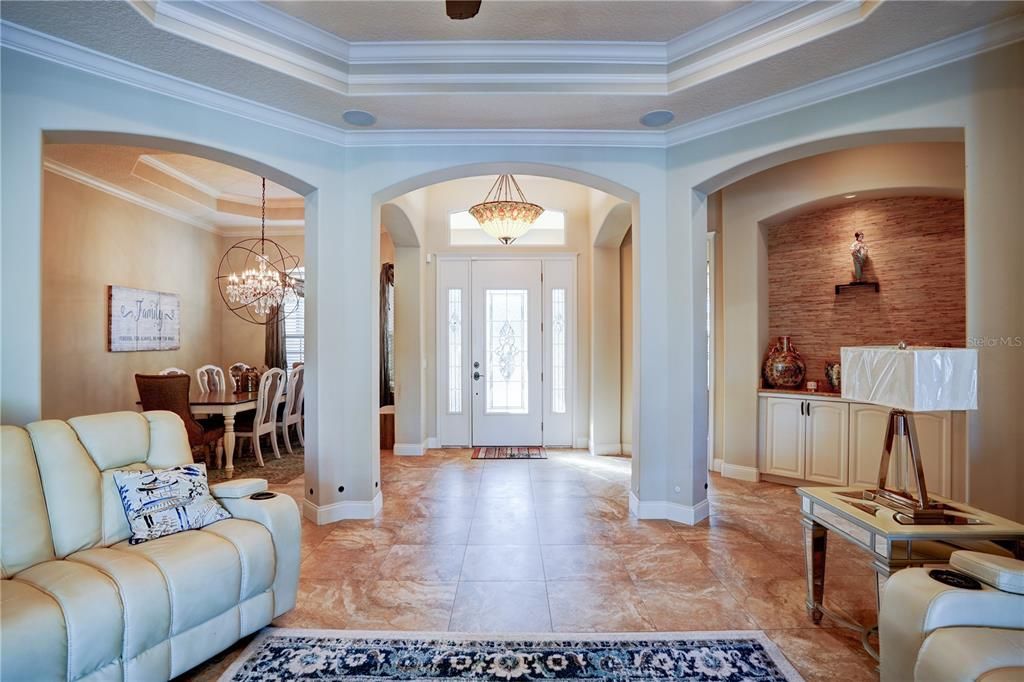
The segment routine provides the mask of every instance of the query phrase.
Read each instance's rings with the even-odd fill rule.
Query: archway
[[[315,202],[317,190],[313,184],[263,161],[223,149],[174,138],[140,134],[82,130],[78,131],[43,131],[43,143],[54,145],[102,145],[109,148],[120,147],[181,154],[212,161],[263,177],[302,196],[305,204],[304,231],[315,231]],[[304,361],[307,367],[306,394],[308,396],[306,414],[307,445],[304,457],[304,470],[308,489],[315,485],[317,449],[316,445],[317,404],[315,394],[309,387],[316,384],[316,364],[315,352],[309,343]],[[262,330],[252,326],[260,341],[259,358],[245,358],[248,363],[262,364]],[[306,287],[306,299],[316,299],[315,286]],[[204,362],[214,359],[220,365],[227,366],[215,355]],[[217,238],[234,241],[229,233]],[[198,365],[184,365],[189,373]],[[5,394],[5,410],[10,405]],[[207,349],[203,353],[220,352]]]

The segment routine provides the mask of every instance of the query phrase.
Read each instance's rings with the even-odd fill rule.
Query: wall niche
[[[836,207],[809,211],[764,227],[769,279],[769,336],[790,335],[807,365],[806,379],[825,386],[824,367],[826,362],[839,359],[841,346],[897,343],[901,338],[914,345],[963,346],[966,341],[964,202],[961,198],[905,196],[856,201]],[[853,265],[849,250],[857,230],[863,231],[870,250],[862,279],[881,282],[880,293],[869,286],[835,293],[835,284],[853,280]]]

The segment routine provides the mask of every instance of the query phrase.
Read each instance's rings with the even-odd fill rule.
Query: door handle
[[[472,376],[474,380],[478,381],[478,380],[484,376],[483,374],[478,371],[475,371]]]
[[[801,401],[801,414],[803,417],[805,413],[804,411],[804,407],[805,405],[804,401]]]

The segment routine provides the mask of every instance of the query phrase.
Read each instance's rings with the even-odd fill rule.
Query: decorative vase
[[[769,348],[767,356],[763,366],[763,376],[766,382],[770,387],[785,388],[796,388],[802,383],[805,373],[805,363],[791,342],[790,336],[782,336]]]
[[[824,374],[830,388],[835,392],[840,392],[841,388],[841,366],[839,362],[835,361],[826,362]]]

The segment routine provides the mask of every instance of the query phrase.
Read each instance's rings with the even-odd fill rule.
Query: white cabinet
[[[788,399],[769,398],[762,401],[765,417],[764,457],[762,470],[766,473],[797,478],[804,478],[805,435],[803,401]]]
[[[813,481],[833,485],[845,485],[848,466],[848,426],[849,412],[847,402],[837,401],[767,397],[761,399],[763,437],[761,441],[761,471],[770,474]]]
[[[889,409],[881,406],[855,403],[850,405],[850,446],[849,485],[872,486],[877,484],[878,471],[888,420]],[[950,412],[921,412],[912,414],[929,492],[948,497],[952,497],[952,448],[951,444],[952,416]],[[890,486],[895,482],[895,455],[890,463],[889,478]]]
[[[806,462],[805,479],[836,486],[847,484],[848,454],[849,409],[847,404],[839,402],[814,400],[806,400]]]

